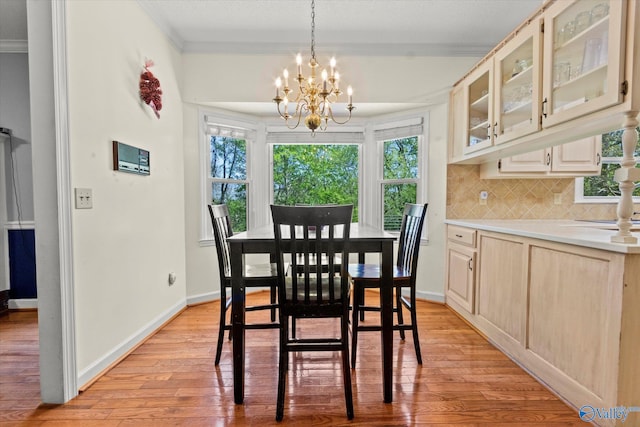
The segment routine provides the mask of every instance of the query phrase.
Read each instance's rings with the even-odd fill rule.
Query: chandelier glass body
[[[301,123],[303,115],[305,125],[314,133],[316,129],[325,130],[329,121],[339,124],[346,124],[350,119],[354,107],[352,103],[352,87],[348,87],[347,92],[348,102],[346,108],[349,114],[344,121],[336,120],[333,114],[332,105],[339,101],[343,93],[340,88],[340,76],[336,69],[336,58],[331,58],[329,71],[323,69],[318,77],[319,65],[315,56],[315,1],[312,0],[311,58],[309,62],[310,72],[309,77],[305,77],[302,72],[302,58],[299,53],[296,58],[297,77],[292,78],[298,85],[295,95],[289,85],[289,72],[285,68],[282,77],[276,78],[276,95],[273,99],[277,106],[278,113],[285,121],[288,128],[294,129]]]

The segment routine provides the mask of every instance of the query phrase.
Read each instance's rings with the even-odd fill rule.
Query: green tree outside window
[[[289,205],[354,204],[353,221],[358,222],[358,162],[359,150],[357,145],[351,144],[292,144],[290,145],[273,145],[273,174],[274,204]]]
[[[234,232],[246,231],[247,227],[247,191],[246,140],[220,136],[210,136],[210,158],[211,198],[211,204],[227,204],[229,211],[231,224]]]
[[[416,136],[407,138],[402,138],[384,141],[383,150],[383,175],[382,196],[384,201],[383,208],[383,217],[384,229],[390,231],[399,231],[405,204],[417,202],[418,162],[418,150],[419,138]]]
[[[622,130],[618,130],[602,135],[602,167],[601,174],[597,176],[584,177],[583,194],[586,197],[616,197],[620,196],[619,185],[614,179],[615,171],[620,167],[619,163],[623,155],[622,144]],[[636,129],[639,133],[638,142],[636,146],[635,157],[640,158],[640,127]],[[640,185],[637,184],[632,196],[640,196]],[[637,169],[640,165],[636,165]]]

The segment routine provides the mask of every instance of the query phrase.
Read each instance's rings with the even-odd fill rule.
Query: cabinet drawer
[[[473,247],[477,246],[476,245],[476,230],[462,227],[454,226],[449,225],[448,228],[448,238],[450,241],[462,244]]]

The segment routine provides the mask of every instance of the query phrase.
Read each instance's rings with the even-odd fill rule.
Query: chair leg
[[[359,312],[361,312],[359,309],[362,302],[360,298],[360,293],[361,289],[355,282],[354,284],[355,289],[353,293],[352,314],[352,339],[351,362],[351,367],[355,368],[356,363],[357,343],[358,332],[359,322]]]
[[[295,317],[292,317],[291,320],[291,332],[292,332],[291,336],[294,340],[296,337],[296,321]]]
[[[220,311],[219,328],[215,360],[214,365],[218,367],[221,356],[222,346],[224,338],[224,332],[226,329],[226,320],[227,302],[226,293],[224,285],[221,290],[220,307]],[[231,328],[230,333],[229,339],[231,339]]]
[[[401,287],[397,287],[396,289],[395,287],[396,299],[396,306],[398,323],[399,325],[403,325],[404,324],[403,317],[403,309]],[[400,336],[403,341],[405,340],[405,333],[403,329],[400,329]]]
[[[412,327],[414,346],[417,360],[420,365],[422,364],[422,360],[419,340],[418,331],[417,317],[416,310],[416,293],[415,289],[411,289],[411,299],[410,297],[411,306],[410,310],[411,316]]]
[[[343,382],[345,397],[347,416],[349,420],[354,419],[353,400],[352,393],[351,372],[349,366],[349,354],[348,331],[348,310],[346,310],[341,320],[342,328],[341,326],[342,354],[342,360]]]
[[[359,293],[358,295],[361,305],[365,305],[365,290],[364,285],[363,287],[359,287]],[[365,319],[365,312],[366,311],[362,310],[360,312],[360,321],[364,321]]]
[[[272,305],[276,304],[277,287],[274,285],[271,286],[270,295],[270,302]],[[276,309],[272,307],[271,312],[271,322],[275,322],[276,320]]]
[[[280,337],[279,352],[278,384],[277,397],[276,421],[282,421],[284,412],[284,404],[286,383],[288,367],[288,353],[287,349],[288,335],[288,317],[280,315],[280,323],[281,321],[279,332]]]

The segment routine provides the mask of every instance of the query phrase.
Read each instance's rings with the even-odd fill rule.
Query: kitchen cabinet
[[[501,50],[472,72],[462,84],[463,101],[458,116],[463,125],[464,155],[494,145],[503,143],[523,135],[539,130],[540,102],[540,57],[541,33],[538,24],[532,23],[507,42]]]
[[[475,239],[476,231],[471,229],[453,226],[448,226],[447,231],[448,236],[446,274],[447,279],[446,290],[446,298],[448,304],[452,304],[469,313],[474,313],[475,272],[476,246]]]
[[[481,179],[502,178],[538,178],[571,177],[595,175],[599,175],[601,171],[602,147],[602,136],[598,136],[585,138],[580,140],[540,150],[530,152],[482,164],[480,168],[480,175]]]
[[[622,50],[624,45],[625,2],[618,0],[577,0],[571,2],[561,1],[551,5],[544,15],[545,34],[544,41],[542,127],[548,127],[622,102],[623,62]]]
[[[597,408],[637,405],[640,398],[640,368],[637,363],[637,346],[640,341],[640,311],[636,310],[640,302],[640,254],[619,252],[530,237],[515,233],[492,231],[501,227],[492,226],[478,229],[449,224],[449,230],[465,230],[469,234],[475,231],[476,243],[477,274],[475,284],[475,311],[464,310],[452,296],[449,285],[446,304],[476,328],[491,342],[565,400],[577,408],[587,405]],[[594,419],[597,426],[623,426],[620,420]],[[630,413],[624,425],[640,424],[640,413]],[[449,248],[460,243],[449,240]]]
[[[492,331],[492,336],[503,345],[525,345],[526,305],[527,300],[526,289],[525,262],[525,245],[522,238],[505,234],[478,232],[478,246],[479,272],[477,286],[477,323],[487,330]]]
[[[638,49],[639,19],[638,5],[634,1],[620,0],[552,0],[544,3],[540,10],[520,26],[482,60],[454,86],[450,96],[450,163],[482,163],[547,148],[584,137],[601,134],[619,128],[623,125],[625,111],[640,109],[640,95],[633,85],[633,78],[640,74],[639,66],[633,52]],[[540,159],[544,159],[554,154],[539,152]]]

